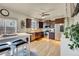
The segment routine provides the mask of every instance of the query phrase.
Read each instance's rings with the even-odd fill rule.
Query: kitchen
[[[64,28],[65,12],[65,6],[64,2],[63,4],[39,4],[41,3],[37,4],[16,4],[18,3],[14,4],[9,4],[5,3],[7,4],[0,4],[0,13],[1,11],[0,18],[0,40],[1,44],[0,46],[2,47],[1,50],[2,51],[0,55],[11,56],[21,56],[19,55],[24,56],[60,56],[60,43],[61,33],[64,32]],[[4,48],[3,46],[9,47],[3,50],[2,48]],[[61,11],[62,9],[62,13]],[[56,13],[57,11],[57,15]],[[14,42],[16,43],[13,43]],[[19,52],[20,51],[22,52]]]

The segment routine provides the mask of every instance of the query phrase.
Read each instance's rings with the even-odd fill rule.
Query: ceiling
[[[41,15],[44,11],[46,13],[51,15],[45,16],[45,19],[49,19],[52,20],[56,18],[61,18],[65,17],[65,3],[3,3],[5,4],[0,4],[0,6],[5,6],[5,7],[15,11],[23,14],[27,16],[34,17],[32,18],[37,18],[41,19],[42,18]]]

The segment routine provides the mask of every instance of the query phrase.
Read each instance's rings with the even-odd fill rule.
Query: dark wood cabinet
[[[39,22],[39,28],[43,28],[43,22]]]
[[[53,32],[49,32],[49,39],[51,39],[55,40],[55,33]]]
[[[27,18],[26,21],[26,28],[31,28],[31,19]]]
[[[36,38],[34,39],[38,39],[43,37],[43,32],[36,32],[35,34]]]
[[[44,37],[44,33],[42,32],[34,32],[36,33],[32,33],[31,37],[31,41],[33,41],[41,38]]]

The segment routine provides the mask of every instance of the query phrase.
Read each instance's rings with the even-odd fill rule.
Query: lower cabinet
[[[53,32],[49,32],[49,39],[51,39],[55,40],[55,33]]]
[[[32,33],[31,37],[31,41],[33,41],[41,38],[44,37],[44,33],[42,32],[35,32],[33,33]]]

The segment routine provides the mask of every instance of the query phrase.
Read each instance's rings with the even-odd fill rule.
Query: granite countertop
[[[29,29],[29,31],[25,31],[30,34],[37,32],[43,32],[43,29]]]
[[[17,38],[19,36],[11,36],[7,37],[0,37],[0,40],[8,39]]]

